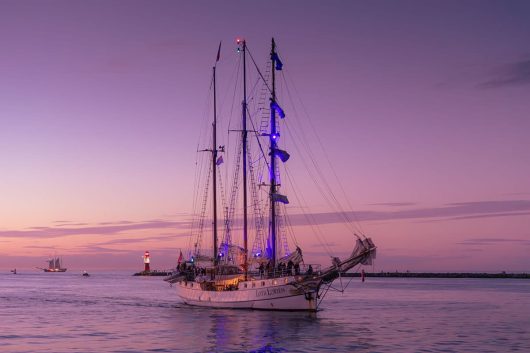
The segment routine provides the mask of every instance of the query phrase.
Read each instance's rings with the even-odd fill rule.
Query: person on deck
[[[265,270],[263,262],[261,264],[260,262],[259,270],[260,278],[263,278],[264,274],[264,270]]]
[[[313,274],[313,270],[312,265],[309,265],[308,269],[306,273],[307,275],[311,275]]]
[[[292,275],[292,271],[294,264],[292,260],[289,260],[288,264],[287,262],[287,273],[290,275]]]
[[[271,270],[271,266],[270,259],[268,263],[267,261],[267,264],[265,268],[266,269],[267,277],[271,277],[272,272]]]

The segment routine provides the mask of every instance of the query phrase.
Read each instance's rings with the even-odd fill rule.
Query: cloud
[[[510,238],[470,238],[456,244],[461,245],[469,246],[486,245],[496,245],[510,243],[515,244],[526,245],[530,245],[530,239]]]
[[[530,195],[530,192],[516,192],[514,193],[508,193],[505,195],[516,196],[526,196]]]
[[[169,234],[167,235],[150,237],[136,238],[120,238],[98,243],[100,245],[108,245],[127,244],[131,244],[140,243],[148,241],[158,241],[173,240],[177,238],[184,237],[188,237],[188,234]]]
[[[43,246],[31,245],[27,245],[29,246],[24,246],[24,248],[31,249],[52,249],[52,250],[56,248],[53,246]]]
[[[90,224],[86,223],[68,223],[64,224],[65,223],[61,224],[58,224],[58,226],[62,226],[77,227],[86,226]]]
[[[183,221],[151,220],[140,222],[130,222],[115,224],[101,225],[78,227],[63,226],[49,227],[32,227],[27,230],[4,230],[0,231],[0,237],[11,238],[56,238],[80,235],[106,235],[115,234],[126,231],[150,229],[183,229],[189,227],[189,221]]]
[[[126,254],[131,253],[131,250],[125,249],[115,249],[97,245],[90,245],[88,246],[84,246],[79,248],[84,254],[91,253],[105,254],[126,253]]]
[[[135,222],[129,221],[118,221],[116,222],[101,222],[97,224],[100,225],[117,225],[128,224],[132,224]]]
[[[504,216],[522,216],[530,214],[530,200],[507,200],[503,201],[487,201],[456,203],[447,204],[441,207],[418,208],[394,211],[370,211],[348,212],[344,215],[340,213],[320,213],[289,215],[290,222],[294,225],[325,224],[344,222],[344,216],[350,219],[355,219],[361,221],[381,221],[411,219],[440,220],[456,220],[472,218],[486,218]]]
[[[492,77],[478,85],[481,87],[486,88],[496,88],[508,86],[518,86],[530,84],[530,59],[526,59],[497,67],[492,73]]]
[[[312,244],[311,247],[315,248],[319,248],[319,250],[322,246],[326,246],[331,248],[334,247],[336,247],[342,245],[335,242],[320,242],[317,244]]]
[[[386,221],[411,219],[429,221],[454,221],[477,218],[505,217],[510,216],[525,216],[530,215],[530,200],[505,200],[503,201],[488,201],[453,203],[447,204],[440,207],[431,207],[404,209],[389,211],[366,211],[339,213],[335,212],[327,213],[316,213],[294,214],[289,215],[289,221],[294,226],[323,224],[344,223],[345,218],[361,221]],[[157,234],[161,241],[169,237],[173,238],[188,236],[184,234],[173,234],[173,230],[189,229],[190,224],[189,220],[174,221],[155,219],[141,222],[124,221],[99,223],[95,225],[78,227],[59,225],[52,227],[35,226],[24,230],[0,230],[0,237],[9,238],[56,238],[80,235],[112,235],[128,231],[150,229],[165,230],[164,234]],[[140,241],[133,237],[127,239],[113,239],[105,245],[122,244],[128,241]]]
[[[416,205],[416,203],[410,202],[388,202],[386,203],[376,203],[370,204],[368,205],[379,206],[384,206],[397,207],[412,206]]]
[[[437,222],[451,220],[462,220],[477,219],[482,218],[501,217],[522,216],[530,215],[530,212],[508,212],[510,213],[490,214],[478,215],[462,216],[435,220],[431,220],[421,221],[424,222]]]

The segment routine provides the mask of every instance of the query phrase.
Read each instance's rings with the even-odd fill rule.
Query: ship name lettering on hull
[[[286,288],[284,287],[273,287],[275,288],[258,289],[256,292],[256,297],[272,296],[275,295],[286,293]]]

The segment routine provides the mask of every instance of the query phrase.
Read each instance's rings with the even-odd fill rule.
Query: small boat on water
[[[17,272],[16,268],[10,271],[14,274],[17,274]]]
[[[57,256],[56,256],[46,261],[48,262],[48,268],[39,268],[37,269],[41,269],[45,272],[66,272],[67,268],[62,267],[61,263],[61,259]]]
[[[84,271],[83,272],[82,276],[85,277],[89,277],[90,275],[86,270]]]

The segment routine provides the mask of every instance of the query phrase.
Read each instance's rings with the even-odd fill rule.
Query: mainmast
[[[276,193],[276,162],[275,154],[274,152],[277,146],[276,117],[275,109],[271,106],[270,112],[271,116],[271,120],[270,124],[271,128],[269,139],[270,139],[270,147],[271,151],[270,156],[270,208],[271,216],[270,214],[271,226],[272,264],[272,268],[275,268],[276,264],[277,249],[276,248],[276,206],[274,196]],[[275,59],[276,55],[275,50],[275,43],[274,38],[272,38],[271,53],[271,77],[272,81],[271,102],[276,102],[275,81]]]
[[[246,85],[246,41],[238,39],[237,43],[242,44],[243,60],[243,91],[242,114],[242,144],[243,166],[243,228],[244,250],[244,270],[245,280],[247,280],[248,274],[248,225],[247,202],[247,108]]]
[[[278,194],[278,184],[276,172],[276,157],[279,157],[282,162],[286,162],[289,158],[289,154],[285,151],[279,149],[277,143],[280,136],[277,130],[276,121],[276,114],[285,119],[285,113],[276,101],[275,80],[275,70],[282,70],[283,65],[276,52],[276,47],[274,39],[272,37],[271,56],[271,75],[272,83],[270,109],[271,118],[269,139],[270,141],[270,197],[270,218],[272,255],[271,260],[271,264],[275,267],[277,260],[277,219],[276,202],[281,202],[287,204],[288,200],[286,196]]]

